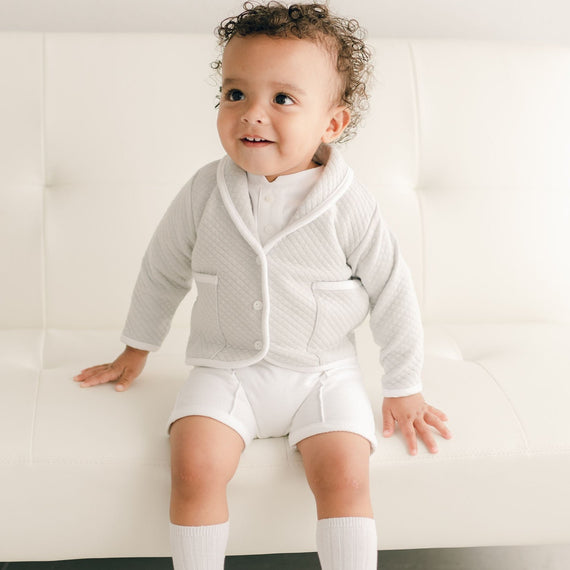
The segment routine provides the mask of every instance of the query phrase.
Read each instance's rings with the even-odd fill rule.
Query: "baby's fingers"
[[[393,435],[395,427],[395,421],[390,411],[388,410],[383,410],[383,433],[384,437],[389,437]]]
[[[80,387],[85,388],[117,380],[121,375],[121,371],[116,369],[113,365],[102,365],[98,367],[93,367],[90,374],[87,374],[83,380],[78,379],[77,381],[80,382]]]
[[[77,375],[72,379],[77,382],[82,382],[91,376],[92,376],[103,370],[106,370],[109,366],[109,364],[105,364],[103,365],[99,365],[87,368],[83,370]]]
[[[438,453],[438,448],[434,438],[426,422],[422,421],[417,421],[417,431],[419,436],[426,446],[428,450],[432,453]]]
[[[115,387],[116,390],[122,392],[129,388],[133,381],[135,380],[136,376],[131,370],[125,369],[120,376],[117,383]]]
[[[451,439],[452,435],[449,429],[439,417],[432,413],[425,414],[425,423],[433,427],[446,439]]]
[[[447,421],[448,419],[447,415],[442,411],[430,405],[428,405],[428,412],[435,415],[436,416],[441,420],[443,421]]]
[[[417,455],[417,445],[416,430],[412,422],[409,421],[404,423],[400,424],[401,430],[406,440],[409,451],[411,455]]]

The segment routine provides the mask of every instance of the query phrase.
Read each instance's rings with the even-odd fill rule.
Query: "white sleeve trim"
[[[399,389],[383,389],[383,396],[390,398],[403,397],[413,395],[422,392],[422,383],[405,388]]]
[[[150,344],[132,339],[125,336],[120,336],[120,341],[129,346],[140,350],[144,350],[152,352],[159,350],[160,346]]]

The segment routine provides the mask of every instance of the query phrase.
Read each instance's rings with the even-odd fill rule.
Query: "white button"
[[[273,233],[274,229],[272,225],[267,225],[266,227],[265,225],[264,231],[268,234],[269,234]]]
[[[253,303],[253,308],[258,311],[262,310],[263,306],[263,304],[262,302],[258,300]]]
[[[272,198],[271,194],[267,193],[265,194],[264,195],[264,201],[269,203],[270,202],[271,202],[273,198]]]
[[[254,345],[254,348],[258,350],[261,350],[263,346],[263,343],[260,341],[256,341]]]

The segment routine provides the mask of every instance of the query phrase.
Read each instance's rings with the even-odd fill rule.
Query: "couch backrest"
[[[0,290],[0,327],[121,328],[143,251],[167,204],[198,167],[223,155],[215,127],[216,82],[209,64],[217,55],[213,36],[142,34],[50,34],[2,33],[0,37],[0,248],[2,275]],[[455,41],[371,40],[376,52],[376,79],[370,113],[357,138],[346,146],[345,154],[361,180],[378,196],[385,218],[398,237],[412,272],[426,322],[570,321],[570,311],[570,121],[570,49],[566,47]],[[187,306],[175,317],[178,325],[188,322]]]

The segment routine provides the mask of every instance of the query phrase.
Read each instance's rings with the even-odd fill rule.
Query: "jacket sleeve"
[[[383,392],[385,397],[400,397],[422,392],[421,372],[423,364],[423,331],[420,312],[409,270],[402,257],[396,240],[386,226],[376,205],[363,238],[348,258],[348,263],[352,267],[354,276],[360,279],[370,298],[370,324],[375,342],[380,346],[380,361],[384,371],[383,382]]]
[[[130,346],[144,350],[155,351],[160,347],[170,328],[172,318],[178,306],[190,289],[192,277],[191,262],[192,251],[195,240],[195,227],[192,210],[192,179],[181,190],[170,205],[156,229],[145,253],[134,289],[126,322],[120,340]]]

